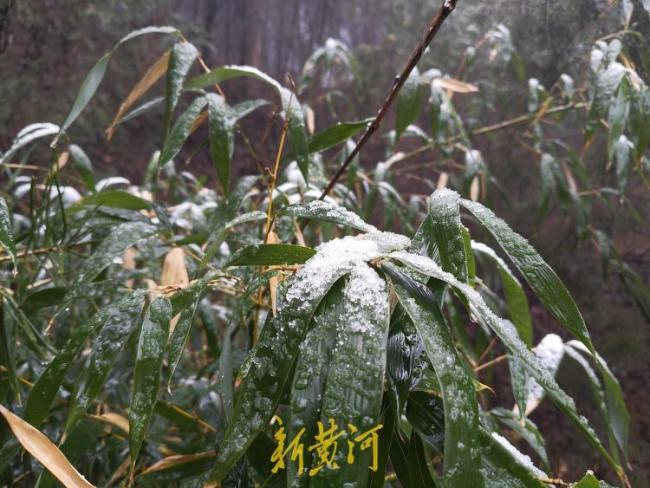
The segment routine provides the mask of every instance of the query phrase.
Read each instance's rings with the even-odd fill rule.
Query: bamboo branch
[[[396,77],[388,95],[371,124],[369,125],[359,141],[331,179],[321,195],[319,199],[322,200],[328,195],[336,183],[344,173],[357,155],[380,126],[384,118],[409,76],[420,60],[425,50],[433,40],[444,22],[447,18],[454,10],[458,0],[444,0],[443,4],[437,14],[433,17],[424,37],[411,54],[405,66],[400,75]]]

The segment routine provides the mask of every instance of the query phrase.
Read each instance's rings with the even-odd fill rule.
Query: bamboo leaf
[[[229,261],[226,266],[263,266],[286,265],[303,264],[317,253],[309,247],[287,244],[255,244],[257,245],[248,246],[237,251]]]
[[[285,215],[298,218],[305,218],[322,221],[335,223],[339,225],[352,227],[363,232],[373,232],[378,230],[373,226],[366,223],[356,214],[340,206],[324,201],[316,200],[308,203],[293,205],[280,210],[280,215]]]
[[[331,418],[338,426],[347,426],[348,441],[355,443],[359,436],[378,426],[381,409],[386,356],[387,335],[390,316],[388,292],[385,280],[372,268],[365,263],[360,263],[351,271],[343,292],[343,315],[338,318],[337,337],[333,350],[322,401],[321,422],[327,426]],[[316,474],[310,482],[310,487],[342,486],[346,483],[352,483],[361,488],[368,486],[370,469],[378,469],[378,459],[374,460],[371,449],[363,450],[357,445],[354,454],[354,464],[346,461],[344,449],[340,451],[335,460],[341,468],[336,470],[324,468],[314,473],[319,467],[313,463],[309,475]]]
[[[210,482],[220,481],[235,464],[255,438],[266,426],[272,416],[305,335],[308,326],[318,305],[337,280],[349,272],[358,256],[341,252],[335,241],[321,248],[322,255],[309,260],[292,278],[288,286],[284,301],[280,304],[278,316],[269,320],[262,330],[260,337],[244,367],[244,380],[240,388],[232,419],[228,426],[224,440],[221,444],[216,466],[210,474]]]
[[[185,89],[200,89],[216,83],[220,83],[226,80],[241,77],[247,77],[257,79],[271,85],[275,90],[280,98],[284,113],[285,120],[288,125],[288,138],[291,144],[293,152],[297,158],[300,169],[307,182],[310,162],[308,142],[303,109],[296,97],[290,90],[284,87],[277,81],[265,73],[255,68],[248,66],[231,65],[218,68],[195,78],[186,83]]]
[[[169,50],[159,57],[132,89],[127,97],[120,106],[110,126],[105,131],[108,140],[112,139],[116,126],[122,122],[127,112],[135,103],[139,99],[167,72],[170,62],[171,51]]]
[[[76,387],[71,398],[68,416],[65,427],[66,433],[70,431],[101,391],[113,366],[116,362],[129,337],[137,329],[139,316],[143,308],[144,298],[142,292],[136,292],[125,297],[116,303],[106,305],[96,314],[101,321],[91,332],[99,328],[99,333],[93,342],[93,347],[86,365],[76,383]],[[79,332],[68,341],[76,341],[62,349],[60,354],[64,355],[68,350],[73,355],[75,344],[78,349],[86,339],[83,333]],[[53,388],[49,383],[57,384],[44,373],[37,383],[44,382],[44,388]],[[42,400],[35,396],[35,404],[40,410]],[[62,376],[57,378],[59,385],[62,380]],[[51,367],[56,371],[54,367],[56,358]],[[72,356],[69,361],[75,358]]]
[[[519,335],[522,340],[528,347],[532,346],[533,335],[532,322],[530,314],[528,301],[524,290],[518,279],[503,260],[489,247],[483,244],[472,241],[472,250],[487,257],[495,263],[499,272],[504,289],[504,292],[511,320],[517,329]]]
[[[460,203],[475,216],[487,229],[514,263],[538,297],[553,316],[577,338],[593,352],[594,348],[583,318],[567,288],[556,274],[525,238],[516,233],[501,219],[495,216],[493,212],[479,203],[464,200]]]
[[[462,226],[460,218],[460,196],[455,192],[445,189],[437,190],[431,197],[429,211],[426,219],[430,219],[431,227],[430,239],[435,239],[437,248],[439,252],[443,270],[450,272],[462,282],[468,282],[468,270]]]
[[[453,487],[482,486],[482,478],[478,469],[480,464],[478,456],[478,415],[474,384],[461,361],[454,346],[446,323],[431,291],[423,285],[410,278],[389,263],[382,266],[393,282],[399,301],[410,317],[424,343],[425,351],[431,362],[441,387],[445,414],[444,452],[445,456],[445,486]]]
[[[91,488],[94,486],[85,479],[68,461],[58,448],[44,435],[31,425],[9,411],[4,406],[0,405],[0,413],[4,417],[13,433],[22,446],[44,466],[67,488]]]
[[[11,162],[11,158],[23,147],[24,147],[34,140],[45,137],[49,135],[56,134],[59,130],[59,126],[49,123],[34,123],[23,128],[14,139],[11,146],[0,158],[0,165],[1,165]]]
[[[230,162],[234,149],[234,117],[231,109],[222,97],[216,94],[211,94],[207,95],[208,103],[209,131],[210,150],[212,159],[220,181],[226,195],[229,191],[230,173]]]
[[[198,51],[193,44],[186,42],[180,42],[173,45],[167,66],[166,68],[167,73],[166,86],[165,126],[168,130],[170,124],[172,115],[180,97],[183,87],[184,81],[192,65],[198,56]]]
[[[13,228],[8,207],[4,198],[0,197],[0,243],[7,253],[10,256],[15,269],[17,265],[16,258],[16,249],[13,234]]]
[[[397,103],[396,128],[395,141],[398,141],[400,137],[406,128],[417,119],[420,110],[421,104],[420,74],[418,68],[415,67],[404,84],[403,89],[398,93]]]
[[[604,447],[586,419],[577,412],[574,401],[558,386],[554,378],[541,365],[532,353],[504,321],[496,316],[486,304],[479,293],[467,285],[460,282],[450,274],[445,272],[433,261],[425,257],[403,252],[394,252],[390,256],[416,271],[449,284],[463,294],[469,302],[471,315],[477,320],[494,331],[509,351],[518,359],[528,372],[542,387],[554,402],[582,432],[587,439],[613,467],[621,479],[626,481],[626,475],[620,466],[612,457]]]
[[[136,479],[138,483],[144,486],[167,486],[194,477],[207,470],[214,461],[216,454],[213,450],[194,454],[176,455],[166,457],[145,469]]]
[[[317,422],[321,420],[322,402],[329,371],[332,363],[332,353],[337,337],[337,325],[343,316],[343,280],[335,284],[321,302],[313,318],[313,324],[306,336],[301,348],[293,377],[290,401],[290,419],[288,429],[289,438],[293,439],[304,427],[303,439],[313,439],[317,432]],[[298,466],[294,463],[290,463],[287,467],[287,486],[309,486],[309,473],[298,473]],[[312,465],[311,455],[306,455],[304,461],[306,470],[311,469]]]
[[[59,139],[62,135],[78,117],[92,99],[103,79],[109,62],[111,57],[114,53],[121,45],[130,40],[139,36],[153,33],[168,34],[177,34],[178,30],[172,27],[165,27],[148,27],[131,32],[120,40],[112,49],[99,59],[86,76],[83,82],[71,109],[52,144],[53,148],[57,144]]]
[[[598,369],[603,381],[604,386],[603,393],[606,405],[606,414],[605,421],[607,428],[611,430],[618,446],[626,458],[628,457],[628,447],[630,416],[624,400],[622,389],[618,381],[603,358],[597,353],[595,358]],[[577,351],[588,356],[592,356],[589,350],[581,343],[577,341],[570,341],[565,344],[565,347],[572,348]]]
[[[149,426],[156,403],[161,379],[161,371],[165,348],[168,338],[169,322],[171,318],[171,305],[167,299],[160,297],[154,299],[145,311],[138,342],[131,397],[129,409],[129,432],[131,463],[134,466]]]
[[[177,156],[191,132],[193,126],[207,102],[205,97],[199,97],[194,99],[184,113],[178,119],[165,138],[158,162],[158,168],[162,167]]]
[[[309,141],[309,150],[311,153],[323,151],[344,142],[366,127],[373,119],[366,119],[361,121],[343,123],[339,122],[315,134]]]

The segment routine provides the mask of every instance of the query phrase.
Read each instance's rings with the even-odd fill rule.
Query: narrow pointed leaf
[[[487,257],[495,263],[499,272],[504,289],[504,292],[511,320],[517,329],[518,334],[522,340],[528,347],[532,347],[533,332],[528,301],[524,290],[519,281],[504,261],[489,247],[484,244],[476,242],[472,242],[472,249],[476,252]]]
[[[254,245],[243,248],[236,252],[232,259],[228,262],[227,266],[263,266],[286,265],[303,264],[317,253],[309,247],[287,244],[261,244],[259,245]]]
[[[208,105],[209,131],[209,140],[211,157],[220,181],[226,195],[229,191],[230,173],[230,162],[234,148],[234,117],[231,109],[222,97],[216,94],[211,94],[207,95]]]
[[[188,108],[178,119],[166,137],[159,157],[158,166],[162,167],[175,157],[180,151],[185,142],[189,136],[193,125],[199,115],[207,102],[205,97],[199,97],[192,101]]]
[[[372,119],[367,119],[356,122],[338,123],[327,128],[315,134],[309,141],[309,150],[311,153],[323,151],[344,142],[366,127]]]
[[[111,124],[105,131],[108,140],[112,139],[116,126],[123,122],[127,112],[135,103],[139,99],[162,77],[168,69],[170,60],[171,51],[169,50],[159,57],[132,89],[126,99],[120,106]]]
[[[348,441],[354,442],[353,426],[357,429],[356,436],[379,426],[384,379],[387,339],[390,311],[386,282],[377,272],[365,263],[360,263],[352,271],[344,288],[343,316],[338,319],[338,333],[326,382],[320,421],[326,426],[331,419],[350,433]],[[364,488],[368,485],[370,477],[369,467],[376,469],[370,448],[364,451],[357,445],[354,455],[354,463],[349,463],[345,457],[347,453],[341,450],[335,460],[341,469],[334,470],[325,468],[317,472],[310,483],[310,487],[344,486],[348,482],[359,488]]]
[[[93,97],[102,81],[104,77],[110,59],[114,52],[124,43],[138,36],[155,33],[166,34],[174,34],[178,32],[176,28],[163,26],[164,27],[148,27],[131,32],[120,40],[110,51],[100,58],[86,76],[83,82],[71,109],[61,127],[57,136],[51,145],[55,146],[61,136],[79,116]]]
[[[34,140],[50,135],[55,134],[60,130],[59,126],[51,123],[35,123],[27,126],[19,132],[13,141],[11,146],[0,158],[0,165],[11,162],[11,160],[16,153],[23,147],[24,147]]]
[[[593,352],[594,348],[583,318],[567,288],[557,275],[546,262],[523,237],[516,233],[501,219],[495,216],[493,212],[480,204],[462,199],[461,204],[475,216],[481,224],[485,226],[516,266],[538,297],[553,316],[577,338]]]
[[[308,327],[316,308],[335,282],[350,271],[361,256],[371,259],[372,253],[365,254],[360,243],[355,248],[348,245],[350,237],[325,243],[319,250],[319,254],[310,259],[292,278],[283,301],[280,305],[278,316],[269,320],[262,330],[260,337],[247,362],[247,369],[236,403],[232,420],[229,424],[219,452],[217,463],[210,476],[212,482],[220,481],[230,470],[257,436],[271,419]],[[343,243],[345,251],[340,248]]]
[[[161,371],[166,343],[168,338],[168,330],[172,312],[171,305],[166,298],[155,298],[145,312],[141,328],[137,349],[129,413],[129,439],[131,459],[131,464],[134,465],[146,435],[156,402],[161,381]]]
[[[445,414],[445,438],[444,445],[446,486],[453,487],[482,486],[482,479],[478,469],[479,465],[478,450],[478,415],[474,384],[461,361],[454,346],[446,323],[431,291],[426,287],[410,278],[390,264],[383,265],[394,284],[399,301],[410,317],[424,343],[425,351],[431,362],[441,387]]]
[[[290,406],[291,406],[288,430],[289,438],[293,439],[301,429],[305,429],[303,439],[313,439],[317,432],[317,422],[321,420],[322,402],[329,370],[332,363],[332,353],[337,337],[337,325],[343,315],[343,284],[342,280],[335,284],[322,301],[314,317],[312,327],[307,333],[298,358],[292,384]],[[287,468],[287,485],[308,486],[309,482],[309,477],[307,473],[298,473],[298,466],[294,463],[288,463]],[[311,455],[307,454],[304,461],[306,471],[312,467]]]
[[[630,415],[624,400],[622,389],[618,381],[603,358],[598,354],[596,354],[596,363],[604,385],[603,393],[607,408],[607,417],[605,421],[612,432],[621,451],[627,458],[628,454],[628,446]],[[577,341],[570,341],[565,345],[591,357],[590,352],[585,348],[583,344]]]
[[[375,227],[363,221],[363,219],[356,214],[340,206],[324,201],[317,200],[304,204],[298,204],[283,208],[279,213],[283,215],[335,223],[339,225],[352,227],[363,232],[373,232],[378,230]]]
[[[463,235],[463,229],[460,218],[460,196],[456,192],[445,189],[435,191],[431,197],[429,213],[426,218],[431,221],[431,232],[430,239],[435,239],[443,269],[457,277],[460,281],[467,282],[468,278],[467,258],[465,252],[465,245]]]
[[[171,51],[167,70],[166,89],[166,104],[165,115],[166,127],[169,127],[172,115],[180,97],[185,79],[192,65],[198,56],[198,51],[193,44],[186,42],[179,42],[174,45]]]
[[[16,266],[16,249],[13,234],[13,229],[11,221],[10,214],[7,204],[4,198],[0,197],[0,244],[11,258],[11,259],[15,268]]]
[[[93,488],[93,485],[86,480],[69,462],[57,447],[44,435],[28,423],[9,411],[4,406],[0,405],[0,412],[7,422],[10,428],[22,446],[44,466],[67,488]]]
[[[139,292],[130,295],[114,304],[108,304],[97,313],[107,318],[101,323],[101,328],[98,335],[93,342],[93,346],[86,365],[76,383],[77,387],[72,395],[65,429],[68,433],[79,419],[88,409],[90,405],[101,392],[113,367],[131,334],[136,330],[139,324],[138,319],[143,308],[144,298],[143,293]],[[83,341],[83,337],[79,336],[78,340]],[[67,345],[61,354],[68,349]]]
[[[421,106],[420,72],[416,66],[410,74],[398,96],[397,101],[396,130],[395,139],[397,141],[406,128],[417,119]]]
[[[479,293],[467,285],[460,282],[450,274],[445,272],[433,261],[425,257],[402,252],[394,252],[391,256],[416,271],[425,275],[448,283],[463,294],[469,302],[471,312],[473,317],[494,331],[509,351],[518,359],[528,372],[542,387],[554,402],[582,432],[585,437],[612,466],[621,479],[626,479],[625,474],[620,466],[604,447],[596,434],[583,416],[579,415],[574,402],[558,385],[553,377],[542,366],[532,353],[504,321],[496,316],[492,310],[488,307]]]

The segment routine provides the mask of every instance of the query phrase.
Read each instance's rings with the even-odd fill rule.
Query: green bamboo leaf
[[[630,416],[624,400],[621,386],[603,358],[597,353],[595,357],[598,370],[602,378],[604,387],[603,391],[606,407],[606,411],[605,423],[612,432],[618,446],[626,458],[628,457],[628,447]],[[571,348],[579,352],[588,356],[592,356],[588,349],[581,343],[577,341],[570,341],[565,344],[565,348]]]
[[[426,217],[431,222],[431,232],[430,239],[435,239],[443,270],[450,272],[461,281],[468,282],[467,258],[465,252],[465,246],[460,215],[460,196],[454,191],[443,189],[435,192],[431,196],[429,212]]]
[[[618,88],[616,97],[609,107],[608,114],[608,124],[609,128],[608,143],[608,160],[612,162],[616,149],[616,145],[622,135],[625,128],[630,111],[630,88],[627,81],[623,79]]]
[[[472,250],[489,258],[496,265],[500,275],[511,320],[517,329],[519,335],[522,340],[528,347],[532,347],[533,336],[532,321],[530,316],[529,305],[524,289],[514,274],[503,260],[496,253],[493,249],[484,244],[472,241]]]
[[[105,314],[106,318],[102,323],[97,337],[93,342],[93,347],[86,365],[76,383],[76,387],[71,397],[68,416],[65,426],[65,431],[70,432],[82,415],[87,411],[91,404],[100,393],[106,382],[113,366],[117,361],[121,352],[134,331],[138,328],[139,319],[144,303],[144,293],[136,292],[122,299],[115,304],[106,305],[98,313]],[[75,335],[82,342],[86,338],[81,335]]]
[[[464,295],[469,302],[471,315],[495,332],[505,346],[521,363],[535,380],[546,392],[554,402],[582,432],[588,440],[612,466],[622,480],[626,480],[626,475],[620,466],[604,447],[586,419],[577,412],[574,401],[558,386],[553,376],[546,371],[532,353],[506,323],[494,314],[477,291],[456,279],[450,274],[445,272],[433,261],[425,257],[403,252],[393,252],[391,256],[419,273],[448,283]]]
[[[78,202],[77,205],[82,206],[103,206],[131,210],[148,210],[152,208],[152,203],[126,191],[120,190],[106,190],[89,195]]]
[[[91,191],[95,191],[95,183],[94,172],[91,160],[82,148],[77,145],[73,144],[68,147],[68,148],[73,166],[79,171],[87,189]]]
[[[229,193],[230,171],[230,161],[232,157],[234,149],[234,118],[232,110],[226,103],[222,96],[215,94],[210,94],[207,96],[208,102],[209,132],[210,151],[212,159],[220,181],[225,193]]]
[[[160,97],[155,97],[139,105],[135,108],[124,115],[115,125],[116,126],[120,125],[136,118],[150,110],[152,108],[160,104],[165,100],[165,96],[158,96]]]
[[[62,135],[79,116],[88,104],[96,92],[104,77],[110,58],[119,47],[126,42],[138,36],[155,33],[166,34],[178,34],[178,29],[171,27],[164,26],[162,27],[148,27],[131,32],[120,40],[112,49],[99,59],[86,76],[83,82],[71,109],[52,144],[53,148],[57,144],[59,139]]]
[[[0,197],[0,243],[7,253],[10,256],[15,269],[17,265],[16,258],[16,249],[13,234],[13,228],[9,210],[6,202],[4,198]]]
[[[618,187],[621,194],[623,196],[627,184],[629,173],[633,165],[633,161],[634,143],[628,139],[625,135],[621,135],[614,145],[614,155]]]
[[[14,139],[11,146],[0,158],[0,165],[11,162],[11,158],[23,147],[24,147],[34,140],[45,137],[49,135],[55,134],[61,129],[57,125],[49,123],[34,123],[23,128]]]
[[[384,382],[387,337],[390,314],[388,291],[385,280],[372,268],[364,262],[354,267],[343,291],[343,314],[338,319],[337,338],[333,351],[322,402],[321,421],[326,426],[331,419],[338,425],[347,429],[349,442],[357,442],[356,437],[378,426]],[[341,469],[334,470],[324,467],[318,471],[310,482],[310,487],[342,486],[346,483],[351,483],[360,488],[368,486],[370,474],[369,468],[374,469],[371,449],[363,450],[357,444],[354,454],[355,462],[351,464],[346,461],[347,452],[340,450],[335,460]],[[318,467],[312,463],[312,474]]]
[[[632,90],[632,104],[630,114],[630,130],[635,143],[635,159],[638,160],[645,154],[647,148],[650,143],[650,124],[647,123],[650,118],[650,87],[645,86],[638,90]],[[643,1],[650,4],[650,0]]]
[[[165,126],[167,130],[170,124],[172,115],[182,92],[185,79],[188,73],[200,53],[193,44],[186,42],[179,42],[173,45],[171,52],[167,71],[166,84],[166,91]]]
[[[455,349],[446,323],[431,291],[423,285],[410,278],[388,263],[382,266],[393,282],[399,301],[410,317],[424,343],[425,351],[431,362],[441,387],[445,414],[444,456],[445,460],[445,486],[453,487],[482,486],[482,478],[478,469],[480,464],[478,456],[478,413],[473,378],[468,374]]]
[[[539,457],[546,469],[550,472],[550,466],[546,449],[545,440],[535,424],[528,418],[520,419],[510,410],[498,407],[491,410],[489,413],[498,419],[502,423],[515,432],[519,436],[526,441]]]
[[[416,120],[419,114],[421,102],[420,74],[417,67],[415,67],[404,84],[398,95],[397,102],[396,128],[395,141],[397,142],[406,128]]]
[[[443,400],[435,394],[429,392],[419,391],[412,391],[409,396],[406,411],[406,416],[413,428],[423,440],[440,454],[444,453],[445,421]]]
[[[285,215],[297,218],[304,218],[334,223],[339,225],[352,227],[363,232],[377,232],[375,227],[365,222],[356,214],[342,207],[326,201],[315,200],[307,203],[294,205],[283,208],[279,212],[280,215]]]
[[[73,330],[66,343],[40,376],[31,391],[26,404],[24,418],[28,422],[37,428],[46,417],[66,374],[72,363],[78,359],[80,351],[89,335],[97,330],[123,323],[141,306],[141,297],[136,295],[122,299],[116,303],[107,305],[99,310],[90,320],[83,322]]]
[[[557,275],[544,260],[525,239],[515,232],[501,219],[495,216],[493,212],[480,204],[462,199],[461,204],[475,216],[479,221],[491,234],[510,258],[547,309],[554,317],[593,352],[594,348],[583,318],[574,301],[566,287]]]
[[[161,379],[161,371],[165,348],[168,338],[168,332],[172,309],[168,299],[161,297],[156,297],[145,311],[141,327],[137,349],[129,413],[129,433],[131,465],[134,466],[149,426],[156,402]]]
[[[224,440],[221,444],[216,466],[210,474],[210,480],[214,482],[221,480],[235,464],[255,438],[266,426],[272,416],[315,310],[325,295],[338,280],[352,269],[356,256],[342,253],[337,246],[340,241],[333,241],[319,249],[323,256],[309,260],[292,278],[287,288],[287,292],[279,306],[278,316],[269,320],[262,330],[260,337],[246,363],[244,378],[237,399],[232,420],[228,425]]]
[[[156,232],[157,228],[149,223],[141,222],[129,222],[114,227],[111,232],[99,245],[93,253],[84,263],[80,270],[78,271],[76,279],[67,296],[73,296],[80,287],[96,278],[97,276],[129,247],[134,245],[139,241],[150,236]]]
[[[321,420],[322,401],[329,371],[332,360],[332,353],[337,337],[337,327],[344,313],[343,280],[339,280],[328,293],[321,302],[313,318],[313,325],[307,333],[298,358],[292,383],[290,406],[290,418],[288,430],[289,439],[293,439],[301,429],[305,429],[303,439],[313,439],[317,432],[317,422]],[[308,486],[310,478],[307,473],[298,473],[298,466],[294,463],[288,463],[287,468],[287,486]],[[312,456],[308,454],[305,458],[305,469],[309,470],[312,466]]]
[[[485,488],[548,488],[547,484],[543,483],[540,479],[548,479],[547,475],[533,464],[529,457],[520,452],[502,436],[496,433],[489,433],[482,428],[480,434],[482,446],[481,465],[482,471],[485,475]]]
[[[189,136],[193,125],[195,121],[203,109],[207,102],[206,98],[201,96],[193,100],[187,109],[178,119],[165,138],[158,162],[158,168],[162,167],[174,158],[180,151],[183,145]]]
[[[263,266],[286,265],[303,264],[309,259],[315,255],[316,251],[308,247],[288,244],[256,244],[241,249],[234,254],[232,258],[228,261],[227,266]]]
[[[215,210],[210,219],[209,228],[210,236],[206,245],[206,250],[199,267],[202,269],[218,250],[220,246],[226,238],[228,229],[234,225],[238,221],[238,217],[239,210],[246,196],[257,180],[257,177],[249,176],[241,179],[230,193],[226,197]],[[260,212],[256,213],[245,214],[252,218],[256,217],[266,218],[266,215],[262,216]],[[243,219],[244,215],[240,217]]]
[[[594,475],[592,471],[588,471],[582,479],[578,482],[570,485],[570,488],[614,488],[607,483],[603,481],[599,481]],[[650,5],[648,9],[650,12]],[[645,3],[647,0],[644,0]]]
[[[557,166],[557,162],[553,156],[545,153],[542,156],[540,163],[541,194],[537,218],[540,219],[544,217],[548,211],[551,195],[556,186],[555,173],[554,167]]]
[[[210,468],[216,455],[214,451],[208,451],[200,453],[175,456],[164,458],[146,469],[136,477],[136,482],[138,486],[150,486],[154,487],[167,486],[173,486],[199,476]]]
[[[220,83],[226,80],[241,77],[247,77],[257,79],[270,85],[274,88],[281,100],[285,119],[288,124],[288,138],[294,154],[297,158],[299,167],[304,177],[308,182],[308,177],[310,161],[307,133],[304,118],[303,109],[295,95],[288,89],[284,87],[277,81],[265,73],[253,67],[232,65],[218,68],[197,77],[186,83],[185,89],[200,89],[216,83]]]
[[[169,357],[168,390],[171,390],[171,385],[175,371],[179,364],[190,334],[199,301],[198,296],[192,304],[183,310],[170,339],[169,350]]]
[[[408,448],[409,479],[411,483],[410,487],[417,488],[436,488],[437,485],[429,468],[426,454],[424,450],[424,445],[418,433],[412,431],[410,438]]]
[[[344,142],[366,127],[374,119],[371,118],[359,121],[343,123],[339,122],[315,134],[311,138],[309,142],[309,152],[313,153],[323,151]]]

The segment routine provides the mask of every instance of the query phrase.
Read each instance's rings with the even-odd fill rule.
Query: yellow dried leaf
[[[449,177],[448,173],[444,172],[442,172],[439,176],[436,187],[438,189],[442,189],[446,188],[448,183]]]
[[[470,199],[475,202],[479,200],[480,192],[480,180],[478,176],[475,176],[472,181],[470,189]]]
[[[272,277],[269,281],[269,285],[270,297],[273,315],[275,317],[277,314],[277,294],[279,283],[279,279],[277,275]],[[273,232],[269,232],[267,239],[267,243],[272,244],[278,244],[280,241],[279,237]]]
[[[110,126],[106,131],[106,136],[109,141],[112,137],[116,127],[129,109],[141,97],[165,74],[168,68],[170,55],[169,49],[151,66],[140,80],[133,88],[125,100],[121,105]]]
[[[162,270],[160,286],[179,286],[183,287],[189,283],[189,278],[185,262],[185,253],[183,249],[178,247],[171,250],[165,257]],[[180,317],[178,313],[170,322],[170,327],[169,331],[170,337],[173,332]]]
[[[434,81],[434,83],[436,86],[444,89],[454,93],[474,93],[479,91],[478,87],[472,84],[465,82],[452,78],[439,78]]]
[[[90,415],[90,417],[100,422],[105,423],[118,428],[128,435],[129,431],[129,423],[127,419],[121,415],[115,413],[110,412],[99,415]]]
[[[70,463],[57,447],[44,435],[31,425],[5,408],[4,406],[0,405],[0,412],[7,422],[12,432],[23,447],[47,469],[55,477],[67,488],[94,488]]]
[[[165,470],[187,463],[194,461],[216,457],[216,452],[212,451],[187,455],[175,455],[164,458],[147,468],[141,473],[142,475]]]

